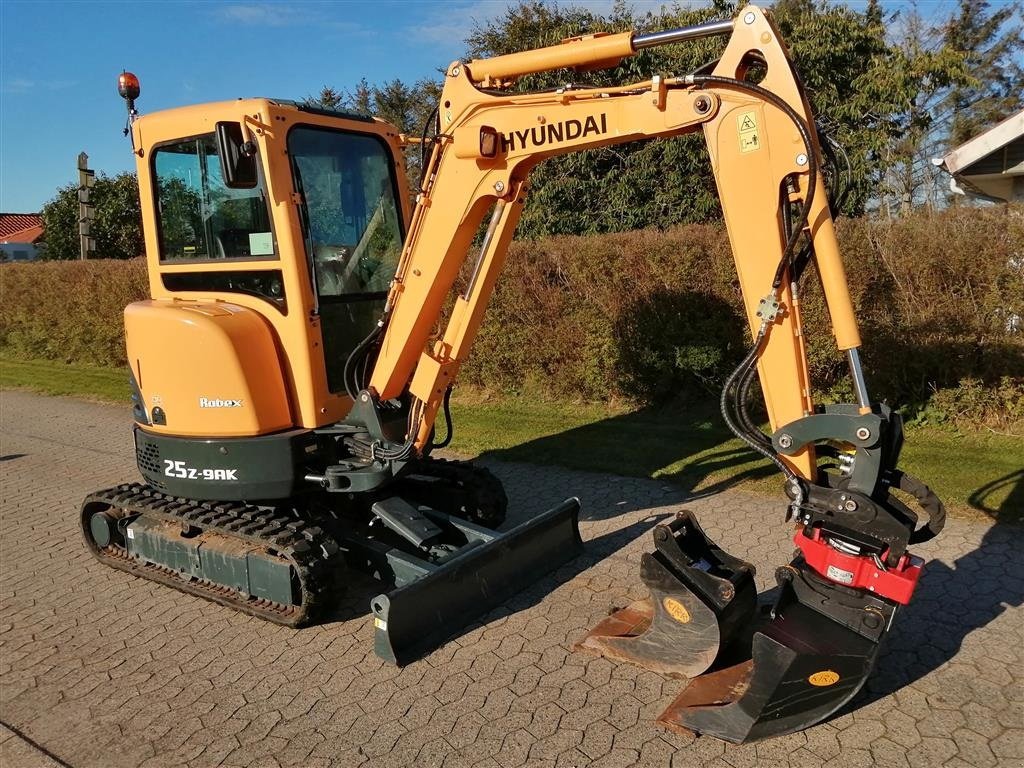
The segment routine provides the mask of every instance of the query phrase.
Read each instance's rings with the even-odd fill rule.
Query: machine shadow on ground
[[[545,465],[555,464],[575,469],[637,477],[652,477],[675,484],[692,499],[713,495],[747,479],[770,476],[774,470],[757,462],[755,455],[734,441],[718,408],[718,393],[721,383],[746,352],[750,341],[745,321],[732,305],[705,293],[664,287],[633,298],[613,314],[613,336],[617,350],[608,371],[608,390],[628,391],[652,405],[502,449],[487,451],[480,458]],[[751,399],[754,418],[766,420],[757,390]]]
[[[878,667],[854,708],[886,696],[922,678],[956,656],[968,635],[994,621],[1008,610],[1024,605],[1024,526],[1000,521],[1019,519],[1024,505],[1024,470],[1019,470],[979,488],[969,498],[971,506],[988,515],[993,521],[976,548],[956,559],[951,565],[939,560],[931,560],[926,565],[911,603],[897,616],[892,632],[886,640]],[[1001,503],[993,504],[989,499],[1009,486],[1009,493]]]
[[[679,404],[670,408],[646,407],[633,412],[614,416],[555,434],[535,439],[510,448],[483,452],[478,458],[483,461],[519,462],[541,465],[555,464],[578,470],[615,474],[620,476],[651,477],[672,484],[692,499],[707,497],[729,489],[746,480],[769,477],[777,472],[775,468],[756,461],[756,456],[748,449],[729,444],[731,436],[726,430],[716,409],[705,402],[697,402],[689,409]],[[664,471],[680,463],[679,468]]]

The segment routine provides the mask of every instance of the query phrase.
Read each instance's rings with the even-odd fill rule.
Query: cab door
[[[346,393],[345,364],[354,349],[375,329],[400,257],[404,235],[398,185],[389,144],[375,134],[351,132],[311,125],[297,125],[288,132],[287,143],[295,186],[303,201],[301,216],[306,249],[318,305],[328,388],[332,394]],[[349,381],[349,389],[356,392],[363,384]]]

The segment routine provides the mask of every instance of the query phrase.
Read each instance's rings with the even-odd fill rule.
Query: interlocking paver
[[[652,721],[682,688],[680,681],[571,651],[572,644],[609,610],[645,595],[637,571],[653,525],[684,505],[697,513],[710,537],[758,566],[757,583],[764,590],[791,550],[780,502],[730,490],[690,500],[682,490],[660,482],[482,460],[505,481],[517,522],[572,494],[581,497],[587,554],[495,609],[444,647],[400,671],[372,655],[372,629],[360,601],[350,597],[324,625],[296,631],[274,626],[100,566],[83,550],[77,530],[77,507],[86,492],[135,478],[128,409],[5,391],[0,399],[0,718],[19,733],[0,725],[0,764],[19,766],[214,766],[552,766],[619,765],[742,768],[746,766],[1022,766],[1024,760],[1024,530],[953,518],[940,538],[919,547],[929,561],[913,604],[903,611],[883,649],[878,670],[851,709],[799,735],[742,747],[661,730]]]

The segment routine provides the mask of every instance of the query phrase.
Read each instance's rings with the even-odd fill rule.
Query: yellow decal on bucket
[[[839,674],[831,670],[822,670],[809,676],[808,681],[810,684],[818,687],[825,687],[830,686],[838,682],[840,678]]]
[[[756,112],[752,111],[748,111],[739,115],[737,119],[740,151],[746,153],[754,151],[760,148],[759,134],[757,122]]]
[[[689,623],[691,619],[690,613],[682,603],[672,598],[666,597],[663,601],[664,608],[671,617],[677,622],[683,624]]]

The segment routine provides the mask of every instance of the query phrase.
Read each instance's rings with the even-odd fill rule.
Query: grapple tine
[[[705,535],[689,512],[683,511],[669,524],[656,526],[654,533],[656,552],[642,556],[641,577],[651,596],[617,611],[601,622],[578,644],[577,648],[641,666],[652,671],[678,678],[691,678],[708,670],[740,630],[752,620],[756,607],[756,590],[753,580],[754,568],[748,564],[725,555]]]

